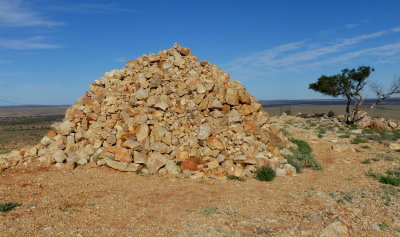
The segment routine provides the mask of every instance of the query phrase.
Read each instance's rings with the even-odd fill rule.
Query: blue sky
[[[388,86],[395,76],[400,76],[400,0],[374,1],[296,1],[175,1],[126,1],[0,0],[0,105],[23,104],[70,104],[83,95],[90,83],[112,69],[122,68],[125,62],[149,53],[170,48],[175,41],[191,49],[193,54],[199,58],[221,66],[222,70],[230,73],[232,79],[241,81],[256,98],[269,100],[282,99],[314,99],[329,98],[308,90],[308,84],[315,81],[323,74],[329,75],[339,73],[341,69],[369,65],[376,69],[370,79]],[[372,93],[367,89],[364,94],[372,97]]]

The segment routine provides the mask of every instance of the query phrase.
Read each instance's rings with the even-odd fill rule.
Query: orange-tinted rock
[[[53,137],[57,135],[56,131],[54,130],[49,130],[46,135],[48,137]]]
[[[68,161],[65,165],[65,168],[71,170],[75,169],[76,167],[76,163],[73,161],[69,162]]]
[[[121,136],[121,139],[123,142],[127,140],[131,140],[136,141],[137,139],[135,133],[131,132],[130,133],[126,133]]]
[[[214,149],[223,150],[224,148],[224,146],[221,141],[217,137],[213,136],[212,136],[208,138],[207,137],[207,141],[210,148],[214,150]]]
[[[224,106],[223,104],[222,110],[223,115],[224,114],[228,114],[230,111],[230,106],[225,104]]]
[[[239,101],[243,104],[250,104],[251,102],[251,98],[248,93],[245,93],[247,92],[243,90],[239,90],[238,94],[239,98]]]
[[[213,174],[215,175],[213,176],[220,178],[224,178],[225,176],[223,173],[217,172]]]
[[[92,113],[87,115],[87,120],[88,122],[97,120],[98,116],[97,114]]]
[[[113,146],[109,146],[108,148],[107,146],[107,151],[112,153],[116,154],[120,152],[120,149],[117,148]]]
[[[189,48],[183,48],[183,47],[177,50],[183,55],[189,55],[191,51]]]
[[[246,104],[244,104],[243,106],[242,104],[241,110],[243,115],[248,115],[252,113],[253,112],[251,108],[252,107]]]
[[[210,162],[209,162],[206,164],[208,168],[213,169],[217,168],[219,165],[220,164],[216,161],[212,161]]]
[[[252,120],[247,120],[246,122],[245,120],[244,127],[246,131],[251,131],[255,129],[256,127],[256,123]]]
[[[181,151],[179,152],[178,152],[176,157],[178,161],[184,161],[188,159],[189,157],[189,152],[187,151]]]
[[[181,163],[181,168],[182,170],[199,171],[204,167],[205,162],[199,158],[195,157],[193,157],[186,160]]]
[[[125,162],[129,162],[127,163],[133,162],[132,150],[122,150],[118,153],[116,153],[114,159],[118,161]]]
[[[114,159],[118,161],[127,162],[131,162],[133,161],[132,150],[124,149],[120,149],[113,146],[109,146],[107,149],[108,152],[112,153],[116,154],[115,155]]]
[[[253,112],[257,112],[260,111],[261,107],[262,107],[261,104],[260,104],[256,102],[252,103],[250,104],[252,105],[250,105],[252,109]]]

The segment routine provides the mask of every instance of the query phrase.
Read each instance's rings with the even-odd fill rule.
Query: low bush
[[[363,161],[362,160],[361,164],[370,164],[371,163],[371,159],[367,159]]]
[[[295,139],[290,139],[290,141],[298,146],[298,151],[304,154],[311,154],[312,150],[312,149],[306,141]]]
[[[271,181],[275,178],[276,174],[276,173],[272,168],[268,167],[259,167],[255,172],[255,178],[260,181]]]
[[[244,180],[245,182],[245,179],[240,177],[238,177],[234,175],[228,175],[226,176],[228,180],[239,181],[243,182]]]
[[[16,202],[7,202],[9,203],[4,203],[0,204],[0,212],[7,212],[15,208],[16,207],[21,206],[21,204]]]
[[[368,143],[369,141],[369,140],[363,137],[360,137],[358,136],[352,140],[351,143],[354,144]]]
[[[297,145],[297,149],[290,147],[289,149],[292,153],[292,155],[286,155],[285,157],[289,164],[296,168],[296,172],[300,173],[303,167],[304,168],[311,168],[315,170],[322,170],[322,167],[312,154],[312,149],[306,141],[295,139],[291,139],[290,141]]]
[[[396,186],[400,186],[400,178],[395,176],[388,175],[386,176],[381,176],[379,180],[382,183],[391,185]]]
[[[330,110],[327,115],[329,117],[334,117],[335,115],[334,111]]]
[[[370,171],[366,173],[366,176],[369,177],[379,180],[379,182],[395,186],[400,186],[400,168],[396,168],[398,169],[388,170],[386,173],[386,175],[377,174]]]

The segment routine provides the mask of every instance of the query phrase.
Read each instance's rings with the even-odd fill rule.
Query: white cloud
[[[384,59],[379,59],[378,62],[380,63],[387,62],[389,63],[388,57],[390,57],[392,62],[397,57],[396,55],[400,54],[400,42],[391,44],[380,45],[382,46],[368,48],[347,53],[325,60],[321,60],[316,62],[299,65],[294,66],[291,70],[298,70],[310,68],[327,65],[340,62],[346,62],[352,59],[360,57],[371,56],[384,57]],[[394,56],[393,58],[390,56]]]
[[[0,26],[11,27],[16,27],[39,26],[44,26],[49,27],[63,24],[63,23],[52,21],[45,18],[22,2],[21,0],[0,0]]]
[[[398,27],[394,27],[396,28],[390,29],[394,32],[400,32],[400,26]]]
[[[119,57],[114,60],[117,62],[122,63],[126,63],[127,60],[126,57]]]
[[[10,60],[6,60],[0,59],[0,63],[10,63],[12,61]]]
[[[21,50],[40,49],[49,49],[60,48],[63,46],[52,44],[42,42],[44,39],[44,37],[38,36],[39,37],[34,37],[26,39],[21,40],[19,39],[0,39],[0,48],[12,49],[17,50]]]
[[[389,56],[395,56],[400,53],[400,43],[388,44],[369,48],[343,54],[338,56],[341,52],[350,50],[360,42],[378,38],[395,31],[394,29],[386,30],[342,39],[329,43],[313,44],[302,42],[295,42],[283,45],[270,49],[264,50],[263,52],[236,59],[222,65],[223,69],[243,79],[276,72],[297,70],[311,68],[323,65],[326,65],[366,55],[378,57]]]
[[[344,26],[348,29],[350,29],[355,28],[359,26],[359,24],[347,24]]]
[[[47,9],[54,11],[61,11],[73,13],[104,13],[123,12],[128,12],[126,13],[137,12],[135,11],[130,9],[117,7],[116,5],[111,3],[109,4],[89,4],[79,3],[81,4],[60,5],[52,6],[48,6]]]

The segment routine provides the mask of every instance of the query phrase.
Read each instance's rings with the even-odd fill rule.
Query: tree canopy
[[[374,70],[374,68],[367,66],[361,66],[356,69],[349,69],[347,68],[342,70],[341,73],[331,76],[322,75],[317,82],[309,84],[309,88],[317,92],[327,95],[335,97],[342,96],[346,98],[347,102],[346,112],[349,116],[350,112],[350,105],[352,101],[356,101],[355,108],[357,111],[363,102],[363,97],[360,93],[367,83],[366,79],[367,79]]]

